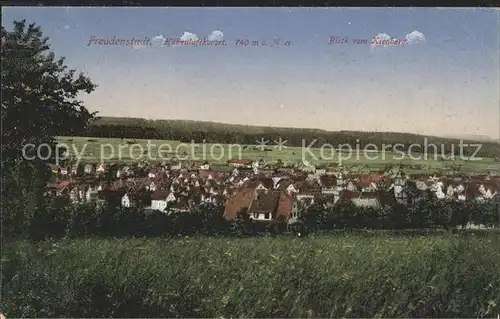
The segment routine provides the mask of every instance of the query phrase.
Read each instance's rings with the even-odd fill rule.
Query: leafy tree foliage
[[[223,235],[243,237],[266,233],[277,234],[285,231],[276,221],[265,228],[253,223],[244,209],[238,214],[236,219],[228,221],[223,218],[221,206],[209,203],[198,206],[189,211],[167,210],[163,212],[156,210],[145,209],[138,206],[121,207],[110,193],[104,205],[82,204],[71,204],[68,197],[62,196],[55,197],[48,201],[47,213],[27,217],[25,221],[19,221],[18,228],[25,228],[33,239],[55,238],[64,236],[73,237],[97,236],[102,237],[119,237],[138,236],[142,237],[161,236],[182,236],[199,235],[214,236]],[[499,227],[498,203],[491,201],[481,201],[470,200],[462,202],[447,200],[431,200],[422,202],[410,209],[399,205],[378,208],[366,207],[357,207],[350,203],[329,207],[313,204],[300,213],[298,222],[292,225],[291,229],[302,233],[307,232],[345,230],[388,230],[395,231],[412,230],[425,232],[434,229],[451,229],[472,224],[490,227]]]
[[[229,228],[230,233],[235,235],[236,236],[247,236],[252,234],[253,232],[252,222],[250,219],[246,209],[243,209],[242,211],[238,213],[235,219],[231,221]]]
[[[207,203],[194,208],[191,214],[194,224],[198,226],[197,228],[201,233],[209,235],[214,235],[224,233],[228,226],[228,222],[224,219],[223,214],[223,206],[210,203]]]
[[[1,115],[2,125],[1,165],[2,169],[2,217],[7,233],[16,231],[14,226],[20,221],[30,222],[36,215],[45,213],[47,203],[43,195],[46,184],[50,176],[46,166],[47,162],[53,161],[60,153],[56,146],[54,136],[70,134],[83,130],[95,114],[88,111],[78,99],[79,92],[91,93],[96,87],[89,78],[82,74],[76,75],[76,71],[68,68],[64,58],[57,59],[48,42],[48,38],[44,37],[40,27],[21,21],[14,21],[13,29],[9,31],[2,26],[1,34],[2,62],[2,111]]]

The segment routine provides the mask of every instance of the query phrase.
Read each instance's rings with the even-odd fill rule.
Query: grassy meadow
[[[476,160],[457,159],[453,161],[441,161],[433,154],[429,154],[426,160],[424,155],[412,154],[413,160],[406,155],[388,150],[384,152],[363,151],[362,148],[358,153],[354,148],[350,156],[348,152],[340,153],[329,148],[310,148],[311,154],[299,147],[286,147],[278,149],[272,141],[267,144],[270,151],[263,152],[254,145],[206,144],[192,148],[190,144],[182,143],[178,141],[164,140],[152,140],[80,137],[58,137],[58,143],[67,147],[71,155],[80,157],[83,162],[110,162],[125,162],[141,160],[147,160],[152,162],[166,160],[178,156],[183,159],[196,160],[206,160],[213,164],[226,164],[229,159],[234,158],[257,160],[262,159],[267,162],[274,162],[280,160],[287,164],[293,164],[300,163],[304,159],[315,165],[341,162],[345,165],[362,167],[373,170],[378,169],[384,169],[387,165],[398,164],[404,164],[416,171],[441,170],[451,170],[459,164],[462,172],[479,172],[500,171],[500,162],[496,162],[491,158],[483,158]],[[414,159],[420,155],[422,159]],[[438,156],[442,151],[438,149]],[[150,146],[148,151],[148,142]]]
[[[417,237],[386,235],[339,234],[304,238],[242,238],[120,239],[76,239],[36,243],[16,242],[4,243],[2,258],[2,311],[9,317],[265,317],[497,317],[500,304],[500,248],[498,235],[488,234],[480,236],[445,234]]]

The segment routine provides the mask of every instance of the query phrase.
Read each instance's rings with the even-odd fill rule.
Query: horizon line
[[[424,133],[412,132],[390,131],[378,131],[358,129],[329,130],[317,128],[290,126],[281,126],[263,125],[251,124],[231,123],[219,121],[182,119],[170,118],[149,118],[141,117],[123,116],[103,115],[101,116],[97,115],[93,120],[104,118],[136,119],[150,121],[184,121],[193,122],[210,123],[228,125],[243,126],[261,128],[288,129],[314,130],[328,133],[345,132],[381,133],[392,133],[433,137],[452,139],[458,139],[476,141],[480,141],[467,137],[467,135],[476,136],[475,138],[488,138],[492,141],[481,141],[483,142],[500,143],[500,136],[496,137],[488,135],[478,135],[466,133],[462,135],[451,134],[449,135],[437,135]]]

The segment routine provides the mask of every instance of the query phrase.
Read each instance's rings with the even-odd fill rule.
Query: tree
[[[208,203],[204,203],[194,208],[190,214],[191,214],[194,220],[193,221],[196,225],[198,231],[204,234],[209,235],[213,235],[217,234],[222,233],[226,230],[227,222],[223,216],[223,207],[217,204]]]
[[[312,204],[302,211],[298,220],[305,225],[304,226],[311,230],[318,230],[328,228],[329,224],[328,225],[327,214],[321,205],[317,204]]]
[[[253,223],[251,219],[250,220],[249,215],[246,208],[245,208],[238,212],[236,218],[231,221],[229,228],[229,232],[234,235],[237,236],[247,236],[253,233]]]
[[[7,31],[3,26],[1,31],[2,45],[2,111],[1,115],[2,125],[1,165],[2,169],[2,221],[11,226],[14,221],[24,220],[26,215],[43,212],[45,203],[43,196],[44,189],[49,177],[46,164],[55,160],[59,154],[54,136],[76,134],[83,131],[95,114],[88,111],[77,98],[80,92],[91,93],[97,86],[81,73],[75,77],[76,72],[65,65],[64,58],[56,59],[48,43],[48,38],[43,36],[41,28],[34,24],[26,25],[26,20],[14,21],[13,31]]]

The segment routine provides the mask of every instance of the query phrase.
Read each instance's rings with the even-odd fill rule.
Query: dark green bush
[[[147,210],[141,207],[124,208],[116,201],[111,201],[106,205],[97,208],[92,205],[72,205],[66,197],[54,197],[45,207],[37,210],[30,216],[26,215],[25,219],[11,220],[6,225],[7,234],[12,234],[12,230],[17,229],[19,234],[28,234],[29,238],[37,240],[49,238],[92,236],[111,237],[142,236],[171,236],[200,234],[209,236],[218,235],[227,235],[246,236],[257,233],[270,231],[271,229],[257,229],[243,212],[236,220],[230,222],[223,219],[223,206],[208,204],[201,205],[188,212],[177,212],[172,210],[164,212]],[[471,224],[499,227],[498,204],[492,201],[479,202],[475,201],[458,202],[445,200],[430,199],[421,201],[410,207],[399,205],[383,207],[379,209],[367,207],[358,207],[348,204],[327,208],[318,204],[311,205],[302,212],[302,220],[310,231],[348,229],[396,230],[401,229],[453,229]],[[282,231],[287,228],[279,225],[274,228]]]

